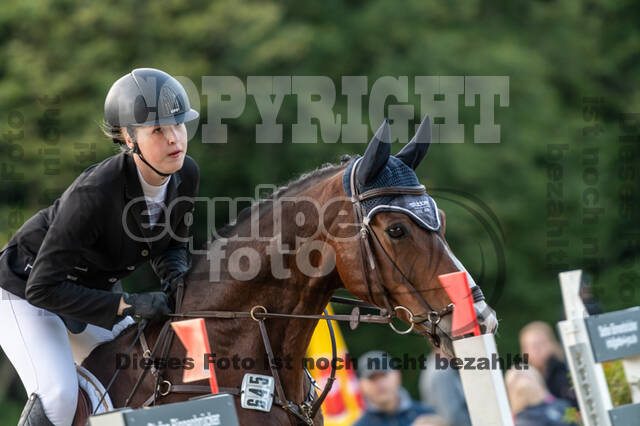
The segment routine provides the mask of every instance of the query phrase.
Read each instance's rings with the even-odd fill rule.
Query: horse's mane
[[[316,183],[319,179],[323,179],[346,167],[351,157],[347,155],[343,155],[340,160],[340,163],[325,163],[318,168],[309,172],[304,173],[297,178],[284,185],[277,188],[269,197],[262,199],[240,211],[235,221],[225,225],[216,231],[219,236],[226,237],[234,234],[238,227],[242,226],[251,216],[252,211],[256,209],[261,209],[266,205],[272,206],[274,201],[283,196],[290,196],[295,195],[312,185]]]

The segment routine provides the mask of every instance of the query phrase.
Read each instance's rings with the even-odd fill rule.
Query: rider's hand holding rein
[[[144,319],[148,319],[154,321],[159,321],[166,318],[170,311],[168,304],[168,295],[162,292],[148,292],[150,293],[132,294],[124,293],[123,298],[120,305],[122,309],[122,315],[127,315],[136,316]]]

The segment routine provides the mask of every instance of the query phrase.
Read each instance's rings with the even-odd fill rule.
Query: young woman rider
[[[51,206],[39,211],[22,225],[0,252],[0,346],[17,371],[29,397],[18,425],[70,425],[74,417],[78,394],[78,384],[74,362],[81,363],[94,347],[117,336],[122,329],[133,322],[132,316],[161,321],[170,311],[167,294],[161,291],[135,294],[123,293],[120,281],[148,260],[166,289],[174,289],[189,267],[188,246],[190,216],[199,185],[199,170],[195,161],[187,155],[187,132],[184,123],[198,118],[182,85],[167,73],[154,69],[136,69],[117,80],[108,92],[105,103],[105,132],[122,147],[121,152],[86,168]]]

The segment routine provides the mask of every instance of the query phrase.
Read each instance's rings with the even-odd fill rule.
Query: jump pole
[[[484,358],[490,360],[497,359],[498,352],[493,334],[480,334],[480,331],[467,278],[466,271],[462,271],[438,276],[454,305],[452,325],[452,337],[470,334],[474,336],[453,340],[453,346],[456,357],[462,359],[471,358],[475,361]],[[470,416],[473,426],[513,426],[514,424],[499,363],[496,368],[475,370],[465,369],[463,364],[459,371]]]

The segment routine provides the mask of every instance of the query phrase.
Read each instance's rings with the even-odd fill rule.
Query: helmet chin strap
[[[165,173],[161,172],[151,165],[143,156],[140,150],[137,142],[134,142],[134,146],[133,153],[138,154],[139,158],[156,173],[161,176],[163,177],[167,177],[171,175],[171,173]]]
[[[135,136],[132,131],[131,133],[130,131],[130,136],[134,145],[134,147],[132,151],[133,153],[138,155],[140,159],[156,173],[161,176],[166,177],[171,176],[172,173],[165,173],[161,172],[154,167],[144,158],[137,141],[136,142]]]

